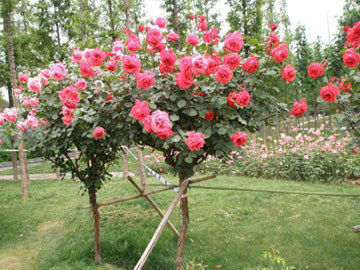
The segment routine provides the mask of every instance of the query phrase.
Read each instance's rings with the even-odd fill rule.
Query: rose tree
[[[178,46],[179,35],[167,31],[162,26],[163,20],[158,20],[161,25],[146,29],[146,34],[141,33],[137,36],[127,29],[124,37],[125,45],[118,38],[114,43],[111,51],[105,52],[99,49],[74,50],[71,64],[58,63],[29,77],[19,74],[19,81],[23,86],[15,91],[21,95],[24,103],[24,111],[20,114],[28,120],[23,121],[19,117],[17,127],[26,130],[39,120],[45,125],[37,133],[37,143],[36,148],[59,167],[69,170],[83,182],[88,191],[95,221],[95,257],[97,262],[101,262],[99,240],[99,216],[96,203],[96,194],[107,177],[109,163],[115,160],[122,144],[135,143],[152,147],[162,152],[167,163],[171,165],[178,174],[180,183],[194,174],[195,167],[211,155],[225,159],[233,149],[246,143],[248,133],[259,129],[266,121],[266,117],[284,109],[286,105],[278,102],[279,89],[277,84],[281,76],[289,84],[297,74],[292,66],[287,64],[288,51],[285,43],[280,43],[277,35],[273,31],[265,42],[253,40],[248,46],[253,55],[245,55],[240,51],[244,45],[242,35],[237,32],[227,34],[221,44],[217,29],[206,30],[205,16],[199,16],[198,26],[187,38],[187,42]],[[176,268],[180,270],[188,220],[188,199],[183,195],[181,202],[183,221]],[[80,152],[79,158],[71,159],[67,151],[75,145]],[[295,115],[300,115],[306,111],[305,101],[301,101],[301,108]],[[38,98],[38,105],[28,106],[30,99]],[[86,166],[80,166],[82,160]]]

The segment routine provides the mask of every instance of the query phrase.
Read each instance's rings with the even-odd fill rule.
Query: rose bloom
[[[360,22],[355,22],[357,23],[354,23],[352,28],[349,27],[345,30],[347,30],[346,40],[348,41],[345,43],[345,45],[349,44],[354,48],[356,48],[360,46]]]
[[[237,95],[237,91],[233,91],[235,92],[230,92],[227,98],[227,104],[232,107],[235,107],[235,102]]]
[[[259,67],[259,63],[255,55],[252,54],[246,61],[242,64],[243,70],[250,74],[255,72],[258,68]]]
[[[80,71],[83,77],[93,77],[95,76],[94,72],[90,63],[86,62],[82,62],[80,65]]]
[[[87,85],[86,81],[84,79],[80,79],[76,82],[75,87],[75,88],[79,90],[83,90],[86,89]]]
[[[293,107],[291,111],[291,115],[294,115],[295,117],[303,115],[307,110],[308,109],[308,105],[306,103],[306,99],[304,98],[299,101],[301,102],[298,102],[295,100]]]
[[[168,75],[168,74],[173,72],[175,70],[175,66],[169,66],[164,64],[160,64],[159,67],[160,74],[161,72],[164,75]]]
[[[74,109],[77,108],[77,104],[79,103],[80,99],[80,95],[77,91],[73,86],[70,85],[65,88],[59,93],[59,96],[63,105],[70,109]]]
[[[193,77],[191,72],[182,72],[180,73],[176,73],[175,76],[175,81],[179,88],[186,90],[186,89],[190,88],[193,84]]]
[[[213,111],[209,110],[208,113],[205,113],[205,117],[204,120],[211,121],[213,120],[214,115]]]
[[[270,24],[269,27],[271,30],[271,31],[275,31],[277,29],[277,25],[275,24]]]
[[[129,55],[131,56],[125,55],[122,58],[122,69],[131,74],[140,71],[141,67],[140,61],[138,59],[135,55]]]
[[[116,60],[110,59],[107,62],[107,64],[105,66],[107,70],[112,72],[116,71],[117,67],[117,63],[118,64]]]
[[[347,80],[347,78],[343,79],[345,80],[340,81],[339,86],[339,87],[342,91],[342,92],[346,93],[344,92],[349,92],[353,89],[352,88],[351,82],[350,82],[346,84],[345,83]]]
[[[5,123],[5,119],[3,113],[0,113],[0,125],[3,125]]]
[[[98,48],[96,48],[92,50],[90,56],[90,64],[93,66],[101,66],[103,63],[106,57],[105,53],[100,49]]]
[[[193,61],[192,63],[192,58],[188,56],[185,56],[180,60],[179,65],[179,70],[182,72],[188,72],[192,71],[192,67]]]
[[[20,131],[26,132],[28,128],[28,125],[24,122],[18,122],[17,127],[17,129],[22,130]]]
[[[235,99],[237,105],[241,106],[239,107],[244,107],[248,105],[250,102],[251,98],[250,94],[246,91],[242,91],[238,93]]]
[[[42,86],[40,79],[37,77],[33,78],[28,79],[27,86],[29,89],[30,90],[36,93],[36,94],[40,94],[40,93]]]
[[[171,126],[171,121],[169,120],[168,113],[163,111],[157,110],[156,111],[152,113],[151,125],[151,129],[156,133],[165,133],[171,130],[172,124]]]
[[[188,133],[188,137],[185,142],[188,147],[190,150],[191,151],[197,151],[199,150],[205,145],[204,134],[200,132],[198,133],[194,133],[196,132],[192,131]]]
[[[82,52],[80,50],[76,49],[77,50],[73,50],[72,55],[72,62],[75,63],[80,63],[82,60]]]
[[[146,37],[146,42],[150,45],[156,45],[160,43],[162,41],[163,37],[161,32],[156,29],[148,29]]]
[[[227,51],[235,52],[239,52],[244,44],[242,35],[238,32],[234,32],[226,35],[225,40],[224,46]]]
[[[137,51],[141,49],[141,44],[140,39],[136,36],[132,34],[128,37],[128,38],[125,43],[128,50],[131,51]]]
[[[63,122],[66,126],[70,125],[73,119],[74,119],[74,115],[73,114],[69,114],[67,115],[62,117]]]
[[[334,85],[330,83],[328,85],[322,88],[321,87],[320,94],[321,98],[325,101],[330,102],[334,102],[336,99],[339,93],[338,88]]]
[[[281,72],[281,75],[285,81],[290,82],[294,80],[296,76],[296,72],[292,65],[288,65],[284,67]]]
[[[208,69],[208,63],[206,58],[198,54],[192,56],[192,74],[193,72],[194,76],[198,76],[200,74],[205,74],[207,69]]]
[[[65,74],[62,70],[61,68],[57,67],[53,67],[51,68],[52,78],[53,78],[59,81],[64,80],[65,78]]]
[[[140,88],[146,90],[150,88],[151,86],[155,84],[155,74],[150,71],[144,71],[146,72],[136,74],[137,82],[137,88]]]
[[[9,108],[5,108],[3,112],[3,114],[2,114],[6,121],[11,122],[15,122],[17,118],[17,112],[14,108],[10,109]]]
[[[49,69],[45,69],[40,72],[41,77],[48,79],[50,79],[52,75],[51,71]]]
[[[271,51],[270,55],[273,56],[273,60],[276,62],[280,62],[281,63],[288,57],[289,53],[287,49],[287,45],[288,44],[284,43],[282,44],[281,44],[276,47]]]
[[[138,27],[138,31],[141,32],[145,29],[144,25],[139,25]]]
[[[28,115],[26,120],[25,121],[25,125],[26,123],[27,127],[31,127],[32,129],[36,129],[38,126],[38,121],[34,116],[30,115]]]
[[[157,24],[159,28],[165,28],[166,26],[166,19],[160,17],[156,19],[156,24]]]
[[[245,133],[241,132],[237,132],[235,133],[231,136],[231,140],[233,141],[234,146],[238,146],[237,147],[241,146],[245,144],[248,138],[248,135]]]
[[[210,30],[204,33],[203,38],[204,42],[208,44],[214,45],[218,44],[219,40],[218,30],[215,28],[211,28]]]
[[[178,40],[179,39],[179,35],[175,33],[171,32],[173,33],[169,33],[166,37],[167,40],[171,42],[174,42]]]
[[[324,70],[322,65],[321,63],[313,62],[309,65],[307,72],[308,70],[308,74],[310,77],[315,79],[316,78],[323,75],[324,74]]]
[[[344,52],[343,57],[343,61],[346,66],[352,68],[356,67],[359,64],[360,60],[360,55],[352,49],[348,49]]]
[[[28,77],[25,75],[21,73],[18,74],[18,79],[19,83],[26,83],[28,81]]]
[[[151,127],[152,117],[153,116],[149,115],[148,116],[144,118],[142,122],[143,122],[145,130],[150,133],[153,133],[153,131]]]
[[[198,45],[200,41],[198,37],[195,35],[191,34],[187,36],[187,38],[186,42],[194,46],[197,46]]]
[[[166,130],[161,132],[156,133],[157,136],[161,139],[166,139],[173,135],[173,133],[171,129]]]
[[[232,78],[233,77],[233,73],[231,69],[230,69],[228,65],[221,65],[217,70],[214,75],[214,78],[219,82],[223,84],[227,84]]]
[[[208,25],[208,21],[206,20],[201,21],[196,28],[202,32],[206,31]]]
[[[105,134],[104,128],[100,127],[96,127],[92,133],[94,138],[97,139],[101,139]]]
[[[29,102],[31,106],[35,107],[39,105],[39,99],[37,97],[33,97],[29,99]]]
[[[237,53],[233,53],[225,55],[224,60],[224,64],[227,64],[230,68],[232,70],[236,68],[240,65],[241,60],[241,56]]]
[[[31,103],[29,98],[28,97],[24,97],[23,104],[24,107],[31,107]]]
[[[140,121],[144,121],[145,118],[150,115],[150,110],[146,101],[141,102],[139,99],[138,99],[135,100],[135,105],[132,107],[130,112],[134,118]]]
[[[163,50],[160,54],[160,59],[161,63],[166,65],[171,66],[175,65],[176,59],[177,61],[177,56],[175,55],[171,49],[167,50]]]

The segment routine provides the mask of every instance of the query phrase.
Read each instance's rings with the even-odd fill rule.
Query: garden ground
[[[351,227],[360,223],[360,198],[293,195],[245,192],[190,189],[189,194],[191,220],[185,256],[185,261],[203,262],[210,269],[216,269],[215,265],[221,265],[221,269],[253,269],[269,266],[269,261],[263,258],[262,253],[276,248],[287,264],[298,269],[358,269],[360,250],[359,235],[352,233]],[[81,196],[80,183],[67,180],[60,182],[52,180],[33,181],[29,187],[30,198],[28,202],[23,203],[21,199],[20,184],[16,185],[9,181],[0,181],[0,266],[4,269],[132,269],[141,255],[161,219],[145,200],[140,199],[100,208],[101,222],[101,245],[104,265],[99,267],[93,264],[92,238],[93,234],[92,215],[81,207],[89,203],[87,194]],[[354,185],[329,185],[278,180],[270,180],[235,177],[220,177],[206,181],[206,185],[235,187],[340,193],[359,193],[359,187]],[[173,269],[177,250],[177,240],[169,229],[165,228],[144,269]],[[130,184],[119,178],[113,178],[99,193],[99,201],[109,200],[137,193]],[[172,190],[165,193],[153,195],[154,200],[165,210],[174,196]],[[174,212],[171,220],[179,229],[180,215],[179,210]],[[177,183],[174,178],[168,175],[166,177],[170,182]],[[154,179],[148,178],[150,183],[159,183]]]

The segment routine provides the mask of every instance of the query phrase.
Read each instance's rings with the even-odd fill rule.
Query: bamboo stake
[[[143,195],[144,198],[149,202],[162,218],[164,217],[164,213],[162,211],[158,206],[152,199],[149,195]],[[180,237],[180,235],[179,233],[173,224],[168,219],[167,224],[177,237]],[[144,192],[136,183],[132,178],[131,176],[128,176],[128,179],[135,187],[141,194],[144,194]]]
[[[137,147],[136,146],[136,150],[138,158],[138,162],[139,172],[140,180],[142,188],[142,191],[145,192],[147,191],[147,187],[146,176],[145,171],[143,158],[142,151]]]
[[[167,191],[173,188],[172,186],[166,186],[166,187],[154,190],[151,191],[146,193],[133,195],[131,196],[125,197],[111,201],[100,203],[96,204],[100,207],[101,206],[105,206],[109,205],[126,201],[139,198],[145,196],[151,195],[153,194],[162,192]],[[92,207],[89,205],[87,205],[82,208],[86,209]]]
[[[182,184],[177,194],[174,199],[170,205],[158,227],[149,243],[137,264],[134,268],[134,270],[141,270],[143,267],[150,254],[161,234],[167,222],[180,199],[182,195],[186,189],[189,184],[189,180],[185,180]]]

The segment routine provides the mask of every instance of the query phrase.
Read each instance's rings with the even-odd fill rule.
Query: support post
[[[141,270],[143,267],[150,254],[161,234],[169,218],[183,194],[185,190],[186,190],[189,183],[189,180],[185,180],[181,185],[181,186],[177,194],[174,199],[170,205],[158,227],[149,243],[137,264],[134,268],[134,270]]]

